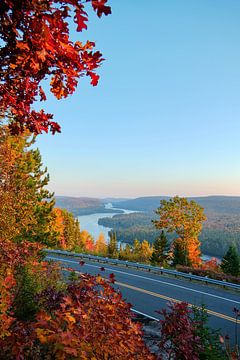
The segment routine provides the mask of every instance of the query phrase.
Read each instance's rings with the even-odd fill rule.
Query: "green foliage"
[[[173,244],[173,258],[172,265],[174,266],[179,265],[190,266],[191,264],[189,259],[187,250],[184,243],[180,240],[179,242],[179,239],[176,239]]]
[[[17,266],[16,277],[16,286],[14,292],[14,296],[13,309],[14,315],[18,320],[23,321],[33,320],[36,314],[39,310],[41,308],[41,304],[39,302],[38,295],[45,290],[50,287],[56,291],[60,291],[64,290],[66,286],[62,280],[62,277],[58,266],[53,263],[47,263],[35,261],[33,264],[29,264],[22,266]]]
[[[220,200],[211,200],[206,198],[204,201],[199,198],[196,200],[202,205],[204,205],[207,216],[207,220],[203,225],[203,229],[198,239],[201,241],[201,251],[205,254],[222,257],[226,252],[231,244],[234,244],[240,254],[240,234],[239,225],[240,219],[239,208],[236,207],[239,202],[239,197],[235,200],[227,199],[220,204]],[[106,217],[99,220],[99,224],[112,228],[119,240],[133,245],[134,239],[141,241],[145,239],[152,244],[158,236],[159,232],[156,230],[151,222],[151,219],[157,219],[151,211],[147,212],[116,215],[111,218]],[[175,238],[175,233],[170,234],[166,234],[168,241],[170,242]],[[156,205],[156,201],[151,204]]]
[[[174,232],[184,241],[188,239],[198,237],[198,236],[202,229],[202,223],[206,220],[206,216],[204,214],[204,210],[199,204],[192,200],[189,200],[183,197],[176,196],[168,200],[160,200],[160,207],[155,211],[159,218],[158,220],[153,220],[154,225],[158,229],[166,229],[166,231],[170,233]]]
[[[36,314],[39,309],[37,299],[36,301],[36,296],[38,288],[38,284],[36,282],[34,278],[30,273],[28,268],[25,266],[18,269],[18,273],[16,278],[17,282],[17,288],[15,297],[13,305],[14,312],[14,316],[19,320],[26,321],[33,320]]]
[[[68,249],[73,249],[76,245],[81,246],[81,245],[80,225],[78,219],[75,219],[72,213],[68,212],[67,210],[63,210],[62,214],[63,216],[63,235]]]
[[[19,243],[24,240],[41,242],[46,245],[53,235],[49,226],[51,219],[51,214],[54,204],[53,195],[45,188],[49,181],[49,176],[46,168],[42,169],[41,155],[38,149],[33,149],[32,146],[35,142],[35,138],[27,133],[17,136],[11,135],[5,126],[0,126],[0,169],[1,176],[0,189],[0,237],[4,239],[9,239]]]
[[[222,260],[221,267],[221,268],[225,274],[229,274],[234,276],[238,276],[240,273],[240,258],[235,247],[234,246],[230,246],[227,252],[223,258]]]
[[[159,344],[160,351],[164,359],[189,360],[195,359],[198,360],[214,360],[237,359],[237,357],[228,357],[221,342],[220,343],[221,337],[219,331],[210,329],[207,325],[207,321],[208,317],[204,305],[200,308],[197,307],[189,308],[187,303],[182,302],[180,303],[168,303],[168,309],[162,309],[159,313],[163,316],[160,320],[161,328],[161,338]]]
[[[74,282],[78,280],[79,279],[79,275],[74,271],[71,271],[68,277],[69,281]]]
[[[42,163],[40,154],[39,149],[33,149],[29,148],[34,142],[34,140],[29,143],[26,137],[24,147],[21,149],[22,153],[22,158],[25,159],[26,164],[21,170],[25,175],[27,179],[28,186],[28,190],[33,201],[32,207],[33,217],[36,221],[31,226],[23,230],[22,234],[19,235],[16,239],[16,241],[20,241],[24,240],[33,241],[39,242],[47,245],[50,240],[51,236],[51,229],[49,229],[49,225],[51,217],[51,213],[55,202],[53,198],[53,194],[46,190],[49,180],[49,175],[47,172],[47,168],[42,169],[43,164]]]
[[[195,332],[197,336],[201,339],[201,343],[202,347],[201,351],[199,354],[199,360],[224,360],[228,358],[224,355],[222,346],[220,342],[220,330],[214,330],[208,327],[207,324],[208,317],[205,305],[200,306],[202,307],[193,306],[192,310],[193,312],[193,319]]]
[[[133,249],[128,243],[124,249],[122,245],[120,245],[119,255],[119,259],[122,260],[130,260],[132,259],[132,255]]]
[[[110,232],[110,238],[108,246],[108,256],[112,258],[118,258],[118,244],[117,240],[116,233],[112,232]]]
[[[165,265],[168,258],[168,253],[169,247],[167,238],[163,230],[162,229],[160,236],[159,235],[153,244],[153,253],[151,258],[151,262],[154,264],[162,266]]]

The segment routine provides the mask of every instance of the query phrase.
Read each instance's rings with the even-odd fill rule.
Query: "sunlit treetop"
[[[50,131],[53,133],[60,132],[60,125],[53,121],[53,115],[46,113],[42,110],[34,110],[33,105],[38,99],[45,102],[46,96],[41,84],[42,80],[49,79],[51,91],[57,99],[65,98],[76,90],[79,79],[85,75],[90,76],[92,86],[97,86],[99,77],[95,72],[103,60],[102,55],[99,51],[94,51],[95,43],[90,41],[84,43],[80,41],[74,42],[70,39],[69,30],[69,25],[72,20],[76,24],[77,33],[87,28],[88,16],[85,7],[87,3],[91,4],[98,17],[111,14],[111,8],[105,4],[109,0],[2,0],[0,9],[0,117],[8,120],[12,133],[17,134],[21,132],[26,128],[32,132],[37,134]]]

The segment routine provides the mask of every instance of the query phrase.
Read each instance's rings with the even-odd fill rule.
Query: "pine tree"
[[[173,247],[173,266],[179,265],[190,266],[191,264],[189,259],[188,256],[187,248],[180,238],[178,238],[174,240]]]
[[[116,233],[111,231],[109,234],[110,238],[108,246],[108,256],[112,258],[118,258],[118,244],[117,240]]]
[[[238,254],[235,246],[231,245],[228,250],[224,256],[221,264],[221,268],[225,274],[233,275],[234,276],[238,276],[240,273],[240,258]]]
[[[38,149],[33,149],[32,146],[35,142],[35,138],[27,133],[17,136],[11,135],[7,127],[1,125],[0,130],[0,237],[3,239],[8,239],[20,242],[23,240],[35,241],[47,244],[49,239],[52,235],[49,225],[51,221],[51,215],[54,204],[53,195],[45,188],[49,181],[49,176],[46,168],[42,169],[41,155]]]
[[[169,249],[168,242],[167,238],[163,230],[162,230],[160,235],[155,241],[153,244],[153,254],[152,252],[151,262],[157,265],[163,266],[165,264],[168,257],[168,253],[167,253]]]

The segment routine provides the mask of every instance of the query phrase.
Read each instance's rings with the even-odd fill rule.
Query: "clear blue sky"
[[[48,168],[51,177],[50,188],[58,195],[87,196],[101,197],[110,196],[132,197],[148,195],[202,195],[215,194],[240,195],[240,0],[111,0],[113,15],[101,19],[91,16],[88,32],[78,34],[80,39],[96,40],[97,49],[101,50],[106,60],[100,71],[101,79],[98,87],[92,88],[87,78],[80,82],[77,92],[70,98],[61,102],[50,98],[45,109],[55,114],[55,120],[62,125],[62,134],[53,136],[49,135],[39,136],[37,143],[41,151],[44,163]]]

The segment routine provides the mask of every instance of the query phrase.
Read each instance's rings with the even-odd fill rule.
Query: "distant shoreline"
[[[123,214],[124,212],[123,210],[119,209],[110,209],[103,207],[99,207],[95,208],[84,208],[72,209],[71,212],[75,215],[73,216],[78,216],[91,215],[101,213],[114,213]]]

